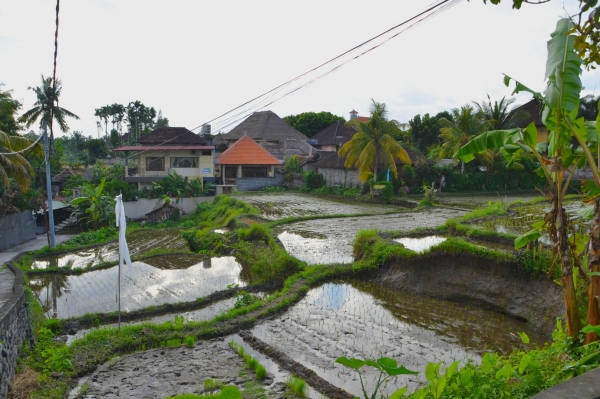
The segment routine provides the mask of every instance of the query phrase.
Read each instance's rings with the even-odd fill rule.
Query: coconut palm
[[[339,153],[340,157],[347,156],[344,167],[349,168],[355,164],[358,169],[359,177],[362,181],[366,181],[371,173],[373,173],[373,181],[377,182],[377,170],[380,168],[385,168],[389,167],[394,177],[398,176],[395,160],[398,159],[407,164],[411,164],[410,158],[404,149],[392,136],[396,135],[400,130],[400,123],[394,120],[387,120],[388,113],[385,104],[376,102],[372,99],[371,114],[370,120],[366,123],[359,122],[357,126],[357,133],[346,143],[340,148]]]
[[[440,126],[440,136],[444,141],[438,158],[452,158],[455,153],[463,146],[468,143],[471,139],[488,130],[490,126],[490,122],[481,120],[478,116],[476,111],[471,105],[467,105],[453,109],[451,113],[452,117],[450,120],[445,118],[440,118],[438,122]],[[461,173],[464,173],[464,161],[462,161],[461,169]]]
[[[31,145],[32,141],[20,136],[10,136],[0,130],[0,181],[2,188],[2,194],[10,185],[9,179],[13,179],[16,184],[20,186],[24,192],[29,188],[30,181],[34,174],[33,169],[24,154],[9,154],[11,153],[23,150]],[[42,156],[42,147],[36,144],[28,155]]]
[[[34,91],[37,97],[34,107],[23,114],[20,119],[25,123],[27,128],[41,118],[40,123],[41,128],[45,120],[50,129],[50,136],[53,141],[54,136],[53,133],[53,121],[57,122],[62,132],[67,132],[69,128],[65,120],[66,117],[71,117],[75,119],[80,119],[77,115],[59,106],[59,99],[62,89],[60,80],[56,80],[54,97],[52,94],[53,90],[52,77],[45,78],[42,74],[42,86],[27,88]]]
[[[516,100],[515,98],[506,99],[504,96],[500,101],[495,100],[493,104],[492,103],[489,95],[487,95],[488,100],[486,104],[485,100],[481,103],[473,102],[477,108],[481,118],[490,123],[490,129],[501,130],[517,127],[518,123],[530,117],[529,113],[521,110],[509,110],[509,106],[513,104]]]

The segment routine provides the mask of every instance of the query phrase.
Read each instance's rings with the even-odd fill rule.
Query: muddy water
[[[185,269],[160,269],[143,262],[133,262],[133,269],[124,268],[121,281],[121,291],[122,295],[121,306],[122,310],[129,311],[162,304],[191,301],[217,291],[226,289],[229,284],[247,285],[240,277],[242,266],[232,257],[221,257],[197,263]],[[41,277],[31,278],[30,285],[49,317],[66,318],[97,312],[113,312],[117,310],[116,298],[118,267],[88,272],[78,276],[69,276],[58,274],[45,275]]]
[[[474,209],[488,206],[488,202],[495,202],[502,201],[508,203],[515,201],[527,201],[540,196],[536,193],[524,193],[522,194],[513,194],[505,195],[501,194],[499,195],[495,194],[485,195],[441,195],[436,198],[435,202],[441,205],[455,207],[470,209]]]
[[[433,227],[443,224],[447,219],[464,215],[464,211],[449,209],[435,208],[433,209],[387,215],[379,215],[356,217],[313,220],[281,226],[275,229],[276,234],[290,254],[310,264],[349,263],[353,261],[352,250],[352,244],[359,230],[374,229],[381,231],[410,231],[418,227]]]
[[[36,260],[32,263],[32,269],[44,269],[50,267],[88,268],[104,262],[112,262],[118,260],[118,242],[113,242],[105,245],[73,253],[55,256],[41,258]],[[179,229],[165,229],[159,230],[147,229],[140,231],[136,231],[126,236],[131,257],[142,255],[147,252],[154,249],[189,250],[187,243],[182,237]]]
[[[543,339],[524,324],[511,318],[478,308],[429,298],[399,293],[368,282],[351,281],[328,283],[309,291],[306,297],[282,316],[265,322],[255,327],[252,332],[257,337],[308,367],[330,382],[356,395],[361,395],[360,385],[353,371],[333,363],[340,356],[376,359],[383,356],[391,357],[408,368],[422,373],[417,377],[401,376],[386,389],[389,395],[398,387],[408,384],[411,389],[415,389],[419,381],[423,381],[423,373],[427,362],[433,361],[448,364],[455,360],[468,361],[479,361],[482,353],[491,350],[507,353],[521,344],[516,332],[526,332],[535,343],[542,343]],[[367,369],[366,380],[372,384],[376,379],[375,373]]]
[[[388,205],[372,204],[349,203],[320,198],[298,193],[278,193],[276,194],[254,194],[241,196],[240,199],[247,202],[260,209],[262,216],[272,219],[279,219],[287,217],[319,215],[352,214],[379,214],[389,212],[401,211],[403,208]]]

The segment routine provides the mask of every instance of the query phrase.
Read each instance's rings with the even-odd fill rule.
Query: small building
[[[267,187],[274,186],[278,186],[283,184],[283,177],[280,173],[276,173],[275,167],[283,163],[248,136],[242,136],[216,159],[216,164],[217,172],[220,182],[216,188],[216,194],[230,193],[237,190],[242,191],[250,191],[261,190]]]
[[[350,110],[350,120],[356,120],[360,122],[365,123],[369,121],[371,117],[367,117],[359,116],[359,114],[356,110],[352,110],[351,112]]]
[[[309,139],[309,143],[319,151],[330,152],[337,152],[343,144],[349,141],[356,132],[352,127],[346,126],[344,121],[335,121]]]
[[[194,133],[183,127],[163,127],[155,130],[139,139],[135,145],[118,147],[113,151],[124,151],[126,156],[131,152],[137,152],[137,164],[135,168],[129,167],[128,158],[126,158],[126,166],[125,181],[129,183],[137,183],[139,191],[146,186],[151,186],[153,182],[158,182],[168,175],[174,172],[191,180],[200,179],[203,187],[208,180],[214,182],[214,146],[207,145],[203,139]]]
[[[220,136],[218,140],[212,141],[216,145],[222,142],[227,144],[228,147],[244,136],[248,136],[271,154],[277,159],[282,162],[287,158],[296,155],[299,159],[310,158],[315,154],[317,150],[309,144],[308,137],[295,129],[277,115],[271,111],[262,111],[254,113],[229,132]]]
[[[179,205],[175,203],[171,202],[165,202],[161,200],[152,210],[145,214],[146,218],[146,222],[151,223],[157,223],[174,218],[175,217],[184,215],[184,209]]]

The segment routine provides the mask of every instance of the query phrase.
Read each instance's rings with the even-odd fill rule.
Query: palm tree
[[[45,78],[41,75],[42,85],[34,88],[28,86],[28,89],[32,89],[36,94],[37,100],[32,108],[23,114],[20,119],[25,122],[27,129],[41,117],[40,126],[42,128],[44,120],[50,128],[50,139],[54,140],[53,129],[53,121],[57,122],[62,132],[67,132],[69,129],[65,119],[67,117],[71,117],[75,119],[80,119],[77,115],[59,106],[59,98],[62,90],[61,81],[56,79],[55,91],[53,96],[53,92],[52,77]]]
[[[486,104],[485,99],[481,104],[473,102],[476,106],[481,118],[490,123],[490,129],[499,130],[503,130],[517,127],[518,122],[530,117],[529,113],[521,110],[513,111],[509,110],[509,106],[515,102],[515,98],[506,99],[504,96],[500,101],[495,100],[493,104],[492,103],[489,94],[487,96],[488,100]]]
[[[346,143],[340,149],[338,154],[342,157],[347,155],[344,167],[349,168],[356,163],[358,169],[359,177],[362,181],[366,181],[370,173],[373,173],[373,181],[377,183],[377,171],[379,167],[385,168],[390,167],[394,177],[398,176],[395,161],[396,158],[407,164],[411,164],[410,158],[404,149],[392,136],[396,134],[400,129],[400,124],[394,120],[387,120],[387,110],[385,104],[376,102],[372,99],[371,114],[370,120],[366,123],[358,122],[358,132]]]
[[[0,190],[2,194],[10,187],[10,179],[12,178],[16,184],[20,186],[23,191],[28,190],[31,178],[34,174],[33,169],[24,154],[7,154],[23,150],[32,144],[32,141],[20,136],[10,136],[0,130],[0,182],[2,185],[2,190]],[[41,156],[42,152],[41,146],[37,145],[31,149],[33,155]]]
[[[473,138],[488,130],[490,126],[490,122],[481,120],[471,105],[467,105],[452,110],[452,116],[451,120],[444,118],[440,118],[438,122],[441,127],[440,132],[440,137],[445,141],[442,145],[439,158],[452,158],[455,153],[463,146]],[[461,173],[464,173],[464,161],[462,161],[461,169]]]

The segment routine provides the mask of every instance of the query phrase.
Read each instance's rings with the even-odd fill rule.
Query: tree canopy
[[[21,107],[21,103],[17,100],[13,99],[11,91],[4,91],[0,90],[0,130],[9,135],[16,135],[23,128],[17,116],[18,112]]]
[[[428,148],[439,143],[439,139],[440,129],[438,121],[442,118],[451,119],[451,114],[445,110],[432,117],[427,112],[422,118],[420,114],[418,114],[408,122],[410,127],[408,134],[407,141],[414,147],[419,149],[422,153],[426,153]]]
[[[332,123],[339,120],[345,122],[344,118],[340,116],[334,115],[329,112],[324,111],[319,113],[311,112],[306,112],[296,115],[290,115],[283,118],[288,124],[308,137],[311,137]]]

